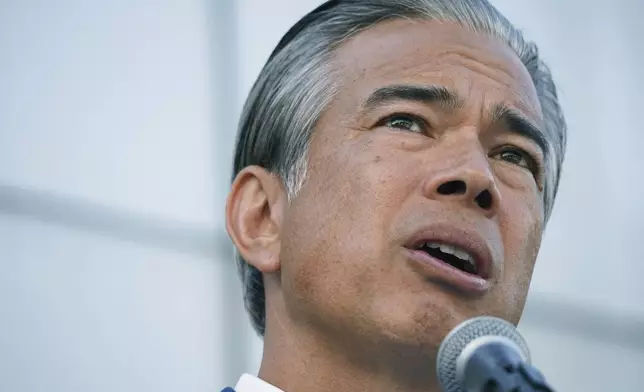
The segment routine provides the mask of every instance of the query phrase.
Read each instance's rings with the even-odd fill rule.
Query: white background
[[[294,22],[320,2],[308,0],[212,0],[60,1],[0,0],[0,391],[22,392],[141,391],[212,391],[235,382],[240,371],[256,372],[261,353],[261,341],[252,334],[244,313],[229,246],[222,231],[223,202],[228,187],[231,151],[239,110],[253,81],[279,38]],[[638,0],[621,0],[597,6],[582,0],[498,0],[493,2],[538,45],[555,74],[570,127],[569,148],[559,197],[539,259],[522,328],[532,348],[534,361],[560,391],[635,391],[644,388],[644,264],[639,247],[644,230],[643,175],[641,112],[644,58],[639,19],[644,7]]]

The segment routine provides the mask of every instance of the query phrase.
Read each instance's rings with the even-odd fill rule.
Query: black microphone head
[[[519,334],[514,325],[504,320],[493,317],[483,316],[470,319],[456,326],[444,339],[439,349],[436,362],[437,366],[436,370],[439,382],[444,392],[463,392],[460,370],[464,351],[471,351],[476,344],[471,344],[483,341],[489,338],[508,340],[514,344],[526,362],[530,363],[530,354],[524,338]]]

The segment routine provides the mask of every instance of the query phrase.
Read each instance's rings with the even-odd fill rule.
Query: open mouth
[[[455,246],[439,242],[429,241],[431,242],[425,242],[418,247],[417,250],[422,251],[439,260],[457,269],[469,274],[475,275],[479,275],[478,267],[473,256],[467,251]]]

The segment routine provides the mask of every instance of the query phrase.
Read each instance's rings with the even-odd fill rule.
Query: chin
[[[399,306],[394,309],[381,313],[379,325],[380,338],[396,346],[422,351],[428,354],[435,354],[446,334],[455,326],[469,317],[450,306],[436,302],[418,304],[414,306]]]

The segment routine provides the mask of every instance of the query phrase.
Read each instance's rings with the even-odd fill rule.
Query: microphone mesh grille
[[[514,342],[522,350],[529,363],[530,359],[529,351],[525,341],[512,324],[504,320],[493,317],[484,316],[468,320],[455,327],[446,337],[441,344],[437,357],[437,374],[439,382],[444,392],[464,392],[456,376],[456,362],[458,357],[466,346],[471,342],[476,339],[483,336],[500,336],[508,338]]]

